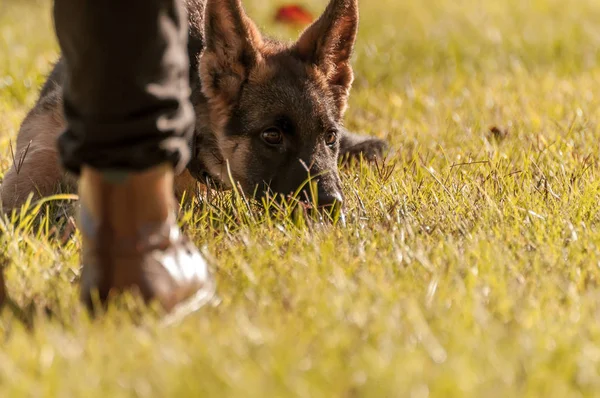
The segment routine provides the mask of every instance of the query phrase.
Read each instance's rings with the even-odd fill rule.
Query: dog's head
[[[332,0],[320,18],[304,31],[296,42],[287,45],[264,37],[244,11],[240,0],[207,0],[204,18],[204,48],[198,67],[203,94],[207,101],[212,142],[201,141],[198,148],[204,167],[213,178],[230,187],[232,180],[248,194],[260,196],[269,191],[285,195],[296,192],[311,177],[316,184],[319,205],[324,206],[343,201],[337,163],[342,131],[342,121],[353,76],[350,60],[357,32],[358,18],[357,0]],[[302,197],[312,198],[307,184]]]

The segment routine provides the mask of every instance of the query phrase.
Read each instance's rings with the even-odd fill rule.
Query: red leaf
[[[274,19],[278,22],[295,25],[306,25],[311,23],[314,19],[311,13],[301,6],[297,5],[287,5],[279,8]]]

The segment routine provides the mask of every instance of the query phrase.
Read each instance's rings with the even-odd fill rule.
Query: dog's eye
[[[262,138],[267,144],[272,145],[280,145],[283,141],[283,135],[281,131],[279,129],[275,128],[270,128],[262,132]]]
[[[334,131],[330,131],[326,134],[325,139],[325,141],[328,146],[333,147],[337,141],[337,133]]]

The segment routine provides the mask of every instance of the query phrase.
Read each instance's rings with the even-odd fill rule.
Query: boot
[[[99,298],[103,303],[114,293],[127,290],[136,290],[146,302],[157,300],[166,311],[175,311],[177,307],[195,311],[214,295],[214,282],[208,271],[206,263],[196,247],[181,234],[176,222],[175,212],[176,204],[173,193],[174,172],[172,166],[164,164],[142,172],[106,172],[83,166],[79,184],[80,203],[79,226],[82,238],[82,253],[81,298],[91,309],[93,292],[97,292]]]

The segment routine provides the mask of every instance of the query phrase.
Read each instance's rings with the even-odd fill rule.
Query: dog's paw
[[[369,136],[361,135],[344,130],[341,138],[339,158],[344,161],[347,161],[353,159],[358,159],[361,157],[365,160],[372,162],[382,159],[385,151],[390,147],[387,142],[381,139]]]

